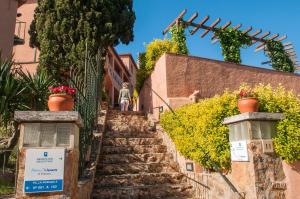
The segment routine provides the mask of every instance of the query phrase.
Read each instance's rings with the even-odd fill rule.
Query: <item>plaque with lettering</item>
[[[56,124],[41,124],[40,128],[41,130],[41,140],[40,138],[41,147],[52,147],[56,146]]]
[[[28,124],[24,124],[24,136],[23,143],[24,147],[37,147],[39,146],[40,128],[40,124],[38,123],[26,123]]]
[[[65,124],[57,124],[57,146],[69,146],[70,144],[70,136],[72,129],[73,125],[64,123]]]

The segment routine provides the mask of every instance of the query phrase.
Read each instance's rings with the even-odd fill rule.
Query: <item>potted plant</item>
[[[244,86],[240,89],[238,96],[238,108],[241,113],[250,112],[258,112],[259,107],[259,103],[255,93],[250,87]]]
[[[74,106],[74,101],[73,97],[76,93],[76,90],[67,86],[63,85],[56,87],[49,87],[50,93],[51,93],[48,100],[48,107],[50,111],[69,111],[73,110]]]

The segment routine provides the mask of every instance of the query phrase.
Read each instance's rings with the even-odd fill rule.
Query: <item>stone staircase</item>
[[[106,199],[190,199],[194,198],[192,188],[187,182],[186,177],[178,171],[178,166],[174,161],[171,154],[167,152],[166,146],[163,145],[162,140],[156,132],[150,130],[147,120],[142,114],[134,112],[121,112],[114,110],[110,110],[108,114],[106,131],[104,135],[102,149],[98,164],[94,185],[93,198]]]

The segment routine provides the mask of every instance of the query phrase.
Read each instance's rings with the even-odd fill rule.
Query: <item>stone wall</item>
[[[275,87],[281,84],[289,90],[294,90],[295,93],[300,94],[300,75],[284,72],[280,72],[272,70],[248,66],[213,60],[197,57],[172,54],[164,54],[157,62],[151,76],[146,80],[144,85],[140,92],[138,106],[140,110],[154,114],[158,119],[158,109],[155,107],[163,106],[165,111],[169,108],[165,105],[164,101],[170,105],[173,108],[187,104],[192,102],[187,98],[197,91],[197,98],[206,98],[213,97],[214,95],[223,93],[225,89],[233,90],[238,89],[241,83],[247,83],[251,85],[260,84],[258,83],[270,84]]]
[[[164,131],[160,125],[155,120],[154,116],[148,115],[150,122],[155,124],[156,131],[158,132],[164,143],[167,147],[168,152],[172,154],[175,160],[178,164],[181,172],[184,173],[187,178],[188,182],[192,185],[197,198],[202,199],[224,199],[222,198],[231,199],[238,199],[242,197],[242,193],[238,193],[235,189],[228,184],[224,178],[221,174],[215,172],[211,173],[203,169],[200,165],[193,161],[185,158],[177,151],[175,145],[172,141],[170,137]],[[187,171],[186,167],[186,163],[192,164],[194,169],[193,171]]]
[[[192,94],[196,90],[200,90],[200,98],[208,98],[218,94],[223,93],[225,89],[233,90],[237,89],[241,83],[247,83],[251,85],[260,83],[269,84],[276,86],[281,83],[287,89],[293,89],[296,93],[300,93],[300,75],[255,67],[237,64],[221,61],[212,60],[198,57],[170,54],[166,54],[165,57],[167,80],[167,97],[186,97]],[[153,82],[157,82],[154,78]]]

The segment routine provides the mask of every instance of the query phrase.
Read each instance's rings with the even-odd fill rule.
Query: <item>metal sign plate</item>
[[[65,148],[56,148],[54,149],[27,149],[26,152],[25,168],[24,185],[24,193],[53,192],[63,191],[64,177],[64,170]]]

